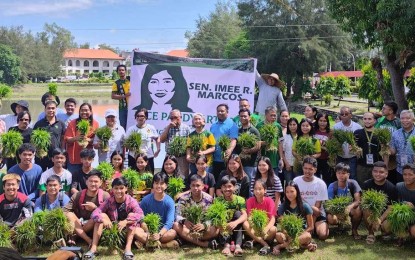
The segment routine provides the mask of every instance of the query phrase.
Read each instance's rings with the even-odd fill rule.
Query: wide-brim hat
[[[266,82],[270,76],[271,77],[276,80],[276,85],[277,87],[281,87],[285,85],[285,83],[281,80],[279,78],[278,74],[274,73],[270,73],[272,74],[263,74],[261,75]]]
[[[17,105],[19,105],[27,109],[26,110],[30,109],[29,108],[29,103],[27,101],[23,100],[19,100],[19,101],[12,103],[10,107],[14,114],[16,114],[16,109]]]

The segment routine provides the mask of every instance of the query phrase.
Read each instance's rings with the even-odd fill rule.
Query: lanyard
[[[408,140],[411,135],[412,135],[414,128],[412,128],[412,129],[406,136],[406,131],[405,133],[404,129],[402,129],[402,133],[404,138],[404,149],[406,149],[407,143]]]
[[[368,152],[369,154],[373,153],[371,151],[371,147],[372,143],[371,143],[373,136],[373,132],[371,132],[370,139],[368,133],[365,128],[364,131],[368,141]]]

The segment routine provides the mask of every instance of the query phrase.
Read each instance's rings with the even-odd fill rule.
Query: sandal
[[[222,250],[222,254],[225,256],[231,256],[232,252],[231,254],[230,245],[231,244],[226,243],[224,249]]]
[[[277,245],[273,247],[272,255],[277,256],[281,254],[281,250],[280,245]]]
[[[262,247],[259,251],[259,255],[267,255],[269,254],[271,250],[269,246],[266,246]]]
[[[366,238],[366,243],[369,245],[371,245],[375,243],[376,239],[374,235],[368,235]]]
[[[254,245],[253,241],[251,240],[246,241],[243,245],[243,248],[248,249],[253,249]]]
[[[83,259],[93,259],[97,256],[96,252],[89,251],[83,255]]]
[[[134,259],[134,255],[131,251],[127,251],[125,252],[124,253],[123,260],[132,260]]]
[[[315,252],[317,248],[317,244],[314,242],[310,242],[307,246],[308,251],[311,252]]]
[[[218,244],[216,240],[214,239],[210,241],[209,240],[208,247],[211,248],[213,250],[217,250],[218,248]]]
[[[240,245],[236,245],[234,253],[234,256],[238,257],[242,257],[243,255],[243,251]]]

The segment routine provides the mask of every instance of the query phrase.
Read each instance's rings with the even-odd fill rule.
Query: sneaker
[[[218,248],[218,244],[216,240],[214,239],[210,241],[209,240],[208,247],[214,250],[217,250]]]

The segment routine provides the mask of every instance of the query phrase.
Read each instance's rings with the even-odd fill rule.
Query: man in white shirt
[[[317,170],[317,160],[311,157],[306,157],[303,161],[303,175],[297,177],[293,180],[298,186],[301,193],[302,199],[306,202],[312,207],[313,213],[313,219],[315,223],[315,232],[320,240],[326,240],[329,234],[329,230],[326,217],[326,213],[323,207],[323,202],[328,200],[328,196],[327,187],[324,181],[314,176]]]

